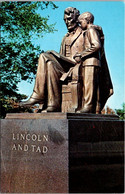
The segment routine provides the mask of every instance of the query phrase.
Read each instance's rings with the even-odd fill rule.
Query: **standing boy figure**
[[[104,53],[102,53],[103,48],[100,31],[103,35],[101,28],[97,26],[93,25],[94,17],[90,12],[85,12],[79,16],[78,20],[80,24],[82,29],[84,30],[83,37],[83,48],[84,48],[82,52],[75,55],[74,59],[78,61],[82,60],[82,66],[83,86],[83,103],[82,107],[79,111],[79,112],[84,113],[101,113],[101,111],[105,103],[109,96],[113,93],[113,89],[109,73],[107,64],[105,58],[105,64],[102,64],[104,61],[101,60],[103,54],[103,59],[104,57]],[[101,75],[101,79],[100,76],[100,72],[102,72]],[[103,73],[103,69],[104,71],[104,76]],[[106,78],[103,77],[106,76]],[[104,80],[105,78],[106,82]]]

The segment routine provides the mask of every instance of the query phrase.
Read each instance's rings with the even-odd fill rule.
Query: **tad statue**
[[[87,12],[80,15],[79,11],[75,8],[70,7],[64,10],[64,20],[68,29],[68,33],[64,37],[61,46],[60,53],[53,51],[48,51],[44,53],[40,54],[37,71],[34,89],[32,94],[30,98],[26,101],[20,103],[21,107],[27,106],[31,106],[35,104],[39,104],[39,113],[46,109],[46,112],[61,112],[61,84],[60,80],[68,79],[69,75],[72,76],[72,72],[76,64],[80,64],[82,68],[82,91],[81,89],[82,97],[82,104],[76,112],[85,113],[100,113],[104,106],[109,96],[113,94],[113,89],[111,81],[105,56],[103,44],[104,44],[104,36],[101,27],[93,25],[94,17],[91,13]]]

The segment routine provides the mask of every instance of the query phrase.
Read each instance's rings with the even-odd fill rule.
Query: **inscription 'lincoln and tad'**
[[[19,133],[13,133],[12,135],[12,139],[14,142],[13,146],[12,147],[12,151],[22,151],[26,152],[29,151],[38,153],[42,153],[44,154],[48,152],[48,147],[44,145],[40,144],[39,146],[34,143],[38,142],[40,143],[44,142],[44,143],[49,141],[49,136],[47,135],[34,134],[26,133],[25,134]],[[33,142],[34,144],[28,144],[29,142]],[[15,142],[16,140],[16,144]],[[21,140],[21,144],[20,142]],[[26,143],[23,143],[24,142]]]
[[[11,134],[13,135],[12,138],[14,140],[20,140],[35,141],[40,141],[41,143],[41,141],[45,142],[49,141],[49,139],[48,135],[44,135],[34,134],[28,134],[30,133],[21,134],[23,133],[19,134],[21,133],[14,134],[16,133]]]

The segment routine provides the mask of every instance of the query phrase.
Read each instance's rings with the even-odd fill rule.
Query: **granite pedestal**
[[[109,115],[78,114],[70,113],[65,114],[63,113],[36,113],[38,114],[30,113],[19,114],[8,114],[5,119],[1,121],[1,193],[109,193],[120,192],[121,194],[124,190],[124,183],[123,179],[124,175],[123,166],[123,151],[124,125],[123,121],[119,121],[117,116]]]

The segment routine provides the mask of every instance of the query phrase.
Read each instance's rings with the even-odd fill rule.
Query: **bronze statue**
[[[76,57],[78,58],[79,56],[79,62],[81,59],[82,63],[82,67],[83,85],[83,95],[84,99],[83,106],[79,111],[79,112],[84,113],[101,113],[101,111],[108,97],[113,94],[113,90],[112,83],[110,77],[106,60],[104,52],[104,36],[101,27],[93,25],[94,17],[90,12],[85,12],[79,16],[78,20],[81,26],[81,27],[84,31],[83,35],[84,37],[84,48],[82,52],[75,55],[74,58]]]
[[[40,54],[35,83],[34,89],[32,94],[29,100],[20,103],[20,106],[31,106],[35,104],[40,104],[39,109],[41,111],[46,109],[46,112],[54,112],[61,111],[61,87],[60,80],[64,80],[71,76],[74,68],[79,63],[82,67],[82,77],[83,81],[82,88],[82,99],[83,101],[81,109],[77,112],[90,113],[100,113],[105,104],[105,103],[108,98],[112,93],[112,85],[105,57],[103,45],[103,33],[101,27],[93,25],[94,16],[88,12],[80,15],[78,9],[70,7],[64,10],[64,20],[68,29],[68,33],[63,38],[61,46],[60,53],[53,51],[48,51],[44,53]]]
[[[61,77],[63,73],[67,72],[70,68],[70,67],[75,65],[75,61],[72,57],[77,53],[75,52],[80,52],[84,49],[80,45],[78,40],[82,39],[82,31],[80,27],[78,25],[78,21],[79,11],[75,8],[70,7],[64,10],[64,20],[66,24],[68,31],[67,35],[64,38],[61,45],[60,53],[57,53],[53,51],[49,51],[41,54],[39,58],[39,60],[36,77],[34,89],[32,94],[29,100],[20,103],[20,106],[31,106],[39,102],[41,111],[47,107],[46,111],[49,112],[55,112],[60,111],[61,107],[61,96],[60,77]]]

